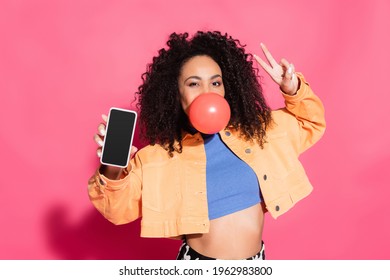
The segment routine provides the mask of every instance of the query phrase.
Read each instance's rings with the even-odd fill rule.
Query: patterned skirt
[[[179,252],[176,259],[179,260],[216,260],[216,258],[213,258],[205,256],[196,251],[188,245],[185,239],[184,239],[182,244],[179,250]],[[260,251],[255,255],[246,259],[247,260],[265,260],[265,249],[264,242],[262,242],[262,246]]]

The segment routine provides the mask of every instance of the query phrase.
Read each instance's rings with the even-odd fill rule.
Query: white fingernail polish
[[[103,146],[103,141],[98,141],[99,146]]]
[[[292,67],[290,64],[287,71],[288,73],[288,74],[292,75]]]
[[[100,131],[100,135],[102,136],[105,136],[105,131],[106,130],[102,129],[98,131]]]

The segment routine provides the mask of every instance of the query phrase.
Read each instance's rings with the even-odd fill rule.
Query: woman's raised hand
[[[102,148],[104,141],[104,137],[106,133],[106,126],[108,117],[106,115],[102,114],[102,116],[103,122],[99,124],[98,128],[98,132],[94,135],[94,139],[98,146],[97,151],[96,149],[97,155],[100,158],[102,154]]]
[[[295,73],[295,69],[293,64],[288,62],[286,59],[282,58],[279,63],[275,60],[265,45],[261,42],[261,47],[264,54],[268,62],[268,64],[258,56],[254,55],[255,59],[260,65],[270,76],[279,86],[281,90],[285,93],[289,95],[293,95],[297,92],[299,85],[299,81]]]

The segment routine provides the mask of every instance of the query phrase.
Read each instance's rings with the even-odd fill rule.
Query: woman
[[[324,111],[321,101],[314,94],[301,74],[295,73],[294,66],[284,59],[277,63],[265,46],[261,45],[269,65],[258,57],[253,56],[280,88],[286,107],[272,112],[264,98],[256,70],[253,66],[251,55],[246,53],[239,41],[218,32],[198,32],[190,39],[187,33],[170,35],[167,49],[161,49],[142,77],[144,82],[137,91],[140,114],[141,134],[150,144],[137,152],[136,148],[132,147],[130,165],[125,169],[101,166],[89,180],[89,196],[96,208],[109,220],[115,224],[127,223],[141,217],[141,237],[156,237],[179,238],[183,240],[177,259],[264,259],[264,245],[262,241],[264,214],[268,211],[275,218],[289,210],[296,202],[309,194],[312,187],[298,158],[300,154],[319,140],[325,129]],[[227,127],[218,133],[211,135],[202,134],[193,128],[187,116],[189,106],[196,97],[205,92],[214,92],[224,97],[230,105],[231,117]],[[99,125],[95,140],[99,144],[98,153],[99,157],[105,130],[105,121]]]

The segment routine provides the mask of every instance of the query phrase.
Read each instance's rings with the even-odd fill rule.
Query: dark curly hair
[[[165,148],[172,157],[174,151],[182,153],[182,130],[188,126],[188,119],[181,106],[178,85],[178,79],[183,64],[193,57],[199,55],[207,55],[217,62],[221,69],[225,93],[225,97],[231,108],[231,117],[228,125],[240,131],[242,137],[247,141],[257,141],[262,148],[264,146],[266,130],[271,122],[271,110],[264,98],[258,78],[257,69],[253,68],[252,55],[245,53],[244,46],[239,41],[226,34],[222,34],[218,31],[210,32],[199,31],[190,39],[188,33],[179,34],[172,32],[167,43],[168,48],[159,49],[158,56],[154,57],[152,63],[147,66],[147,70],[142,76],[143,82],[136,93],[138,100],[137,108],[140,112],[141,137],[152,145],[158,144]]]

